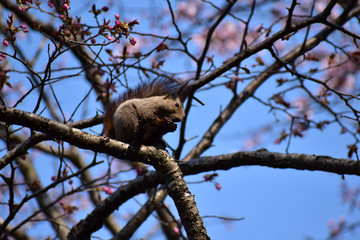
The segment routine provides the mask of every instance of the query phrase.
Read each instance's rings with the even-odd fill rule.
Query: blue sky
[[[235,168],[227,171],[216,171],[220,175],[216,180],[223,186],[219,192],[212,183],[189,184],[190,191],[194,194],[201,215],[213,215],[246,219],[229,223],[215,218],[205,218],[204,222],[209,234],[212,239],[245,239],[260,240],[267,239],[285,240],[289,239],[300,240],[310,237],[314,239],[326,239],[329,233],[327,224],[330,219],[337,221],[344,216],[349,223],[359,220],[356,216],[358,209],[351,213],[348,206],[341,201],[341,185],[344,181],[339,175],[315,171],[283,170],[252,166]],[[216,155],[229,153],[242,150],[244,142],[267,123],[275,124],[275,119],[268,109],[254,100],[250,99],[240,108],[223,128],[215,139],[212,147],[202,155]],[[323,155],[328,155],[340,158],[346,158],[347,150],[345,146],[353,141],[348,135],[339,135],[340,129],[333,124],[324,131],[315,130],[307,132],[305,138],[293,138],[289,149],[290,153],[301,153]],[[190,150],[209,126],[229,100],[231,91],[222,86],[212,91],[196,94],[206,105],[192,108],[187,126],[186,137],[190,138],[199,135],[199,137],[191,141],[185,146],[184,153]],[[58,98],[67,115],[71,114],[75,107],[87,93],[91,86],[79,77],[74,77],[54,84]],[[287,125],[274,125],[274,132],[252,150],[264,147],[270,151],[285,152],[287,142],[277,145],[273,144],[273,140],[277,138],[283,128],[288,129]],[[57,166],[56,158],[49,164],[49,157],[35,159],[35,164],[40,167],[40,171],[44,172],[42,181],[46,184],[50,182],[50,178]],[[124,14],[126,19],[140,19],[140,25],[136,26],[135,30],[148,32],[147,25],[135,11],[126,12],[120,9],[111,9],[106,16],[111,19],[114,13],[118,12]],[[187,60],[176,59],[167,61],[164,67],[168,70],[182,71],[193,70],[194,66]],[[82,107],[75,117],[76,121],[84,117],[94,116],[101,107],[98,103],[94,104],[96,97],[93,93],[89,99],[89,106],[85,115]],[[258,97],[270,94],[268,89],[273,89],[275,85],[275,79],[271,79],[255,93]],[[138,205],[134,200],[130,200],[114,215],[119,215],[127,211],[136,212]],[[136,232],[134,239],[140,239],[152,226],[152,222],[146,223]],[[345,176],[345,182],[351,186],[358,186],[360,182],[359,177]],[[166,140],[172,145],[176,147],[178,132],[166,135]],[[203,173],[193,176],[186,176],[186,181],[193,182],[203,180]],[[82,4],[72,0],[71,5],[74,12],[78,12]],[[94,234],[105,239],[109,237],[107,231],[103,229]],[[72,66],[78,64],[66,54],[61,60],[69,58],[66,66]],[[32,108],[32,103],[24,102],[20,107],[28,110]],[[357,239],[358,235],[348,234],[345,239]],[[143,194],[136,198],[141,202],[147,200]],[[136,6],[140,1],[122,2]],[[101,126],[91,128],[96,132],[101,132]],[[165,200],[175,210],[170,197]],[[29,44],[37,44],[37,39],[31,39]],[[84,217],[92,209],[88,209],[80,217]],[[88,154],[88,162],[92,160],[92,154]],[[217,63],[219,67],[223,59],[219,59]],[[101,7],[100,0],[96,4]],[[155,239],[163,239],[160,235]],[[41,229],[34,230],[41,233]],[[40,69],[45,66],[36,66]],[[135,73],[129,76],[136,77]],[[222,78],[215,81],[221,82]]]

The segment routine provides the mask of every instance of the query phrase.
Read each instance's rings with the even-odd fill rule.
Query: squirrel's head
[[[168,117],[174,122],[181,122],[185,116],[183,105],[180,99],[177,94],[170,94],[165,96],[164,97],[164,104],[162,104],[159,110],[159,115],[163,116],[164,117]]]

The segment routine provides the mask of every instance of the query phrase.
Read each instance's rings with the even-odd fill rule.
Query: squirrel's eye
[[[179,103],[175,103],[175,106],[178,107],[180,106]]]

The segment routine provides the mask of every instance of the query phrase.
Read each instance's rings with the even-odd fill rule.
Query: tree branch
[[[185,175],[201,173],[202,172],[220,170],[227,170],[235,167],[244,166],[265,166],[273,168],[318,171],[340,174],[341,175],[347,174],[360,176],[360,162],[349,159],[339,159],[328,156],[324,156],[292,153],[288,154],[269,152],[263,148],[257,151],[247,151],[208,157],[203,157],[191,159],[189,162],[181,163],[179,165]]]
[[[360,163],[356,161],[348,159],[338,159],[327,156],[320,156],[305,154],[287,154],[272,152],[262,149],[257,151],[241,152],[216,156],[195,158],[187,162],[181,162],[179,165],[184,175],[193,175],[209,171],[224,170],[228,170],[235,167],[246,166],[265,166],[273,168],[286,169],[308,170],[313,171],[320,171],[332,173],[354,175],[360,176]],[[73,227],[71,240],[77,237],[86,236],[94,232],[100,228],[103,220],[125,202],[140,193],[145,191],[147,187],[153,187],[163,182],[160,177],[159,173],[155,172],[148,172],[147,174],[129,182],[128,184],[122,186],[118,189],[110,196],[102,202],[83,220],[80,223]]]

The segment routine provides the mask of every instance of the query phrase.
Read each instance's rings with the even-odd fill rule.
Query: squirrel
[[[136,87],[125,92],[113,101],[110,101],[106,108],[106,111],[103,123],[104,127],[104,134],[109,137],[129,144],[154,146],[158,148],[165,149],[166,145],[162,138],[166,133],[175,131],[177,127],[176,122],[181,122],[185,116],[183,104],[179,97],[182,87],[174,80],[170,78],[159,78],[149,83],[144,83],[140,84]]]

